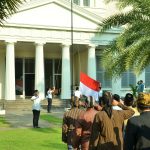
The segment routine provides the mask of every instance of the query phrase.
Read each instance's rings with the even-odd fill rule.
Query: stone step
[[[29,99],[24,99],[26,100],[20,99],[16,99],[18,100],[12,101],[0,100],[0,108],[3,109],[7,110],[12,109],[23,109],[21,110],[25,109],[30,110],[32,109],[32,106],[33,102]],[[66,104],[66,102],[67,101],[56,98],[53,98],[52,105],[52,107],[63,108],[65,108]],[[46,109],[47,105],[47,100],[45,99],[46,100],[42,100],[41,104],[42,108]]]

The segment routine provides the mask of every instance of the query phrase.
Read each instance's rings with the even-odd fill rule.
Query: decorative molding
[[[46,30],[50,30],[65,31],[69,31],[69,32],[71,31],[71,27],[65,27],[55,26],[43,25],[39,25],[25,24],[21,24],[17,23],[19,24],[13,23],[5,23],[5,27],[9,28],[13,27],[11,28],[20,28],[31,29],[35,29],[40,30],[38,29],[42,30],[41,29]],[[97,33],[98,31],[97,29],[87,28],[80,28],[74,27],[73,30],[75,32],[88,32],[88,33],[92,32]],[[4,28],[3,26],[2,30]]]
[[[18,41],[15,39],[5,39],[5,42],[8,43],[16,43]]]
[[[5,27],[1,29],[0,30],[0,40],[4,40],[10,42],[24,41],[28,42],[43,43],[43,44],[48,43],[71,43],[71,32],[70,32],[63,30],[62,31],[58,30],[49,30],[45,29],[41,30],[37,29],[19,28],[17,28],[9,27],[11,28]],[[73,43],[76,44],[82,44],[89,45],[93,44],[97,46],[98,45],[107,45],[115,38],[117,34],[108,33],[100,35],[93,32],[83,32],[85,31],[79,32],[75,32],[74,30]]]
[[[95,44],[90,44],[89,43],[88,48],[96,48],[97,45]]]
[[[60,44],[62,45],[60,46],[65,47],[70,47],[71,46],[71,42],[65,42]]]
[[[47,43],[44,41],[40,41],[36,40],[38,41],[34,41],[35,45],[38,45],[42,46]]]

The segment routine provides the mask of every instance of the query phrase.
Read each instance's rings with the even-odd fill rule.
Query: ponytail
[[[102,110],[106,112],[109,118],[113,117],[112,116],[112,98],[113,100],[112,95],[110,92],[104,92],[102,98],[101,97],[103,108]]]

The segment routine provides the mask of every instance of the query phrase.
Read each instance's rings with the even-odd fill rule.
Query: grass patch
[[[56,117],[50,114],[41,114],[39,118],[47,121],[51,123],[55,127],[45,128],[24,128],[26,129],[20,128],[16,128],[18,129],[12,128],[10,126],[10,128],[3,130],[1,127],[4,126],[8,126],[7,122],[5,121],[5,117],[0,117],[0,128],[1,128],[0,133],[0,150],[65,150],[67,149],[67,145],[66,144],[62,142],[62,136],[61,138],[62,132],[61,126],[62,122],[62,119]]]
[[[0,149],[3,150],[66,150],[67,148],[66,144],[64,144],[61,140],[61,128],[42,128],[36,129],[33,128],[29,129],[16,129],[10,130],[0,131]]]
[[[58,118],[50,114],[41,114],[40,117],[42,119],[48,121],[48,122],[53,124],[56,125],[62,125],[62,119],[60,118]]]
[[[6,121],[4,116],[0,116],[0,128],[7,127],[11,126],[6,122]]]

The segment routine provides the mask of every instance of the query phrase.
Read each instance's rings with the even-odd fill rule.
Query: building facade
[[[105,76],[105,71],[102,67],[100,62],[101,56],[101,50],[122,31],[119,29],[113,29],[101,35],[98,34],[97,29],[99,27],[99,23],[104,19],[105,13],[107,17],[109,6],[106,10],[104,7],[98,7],[101,1],[97,0],[55,0],[31,0],[20,7],[17,13],[14,14],[7,19],[3,27],[0,28],[0,99],[12,100],[16,100],[17,98],[21,98],[25,99],[27,97],[32,96],[34,89],[38,89],[42,98],[45,98],[45,94],[48,87],[55,86],[58,91],[57,93],[61,99],[70,99],[74,86],[79,85],[79,76],[81,71],[86,73],[93,78],[101,82],[104,90],[109,90],[113,92],[122,95],[127,92],[130,91],[129,84],[136,84],[137,81],[141,79],[149,83],[149,68],[138,77],[135,76],[131,71],[124,73],[120,79],[107,79]]]

